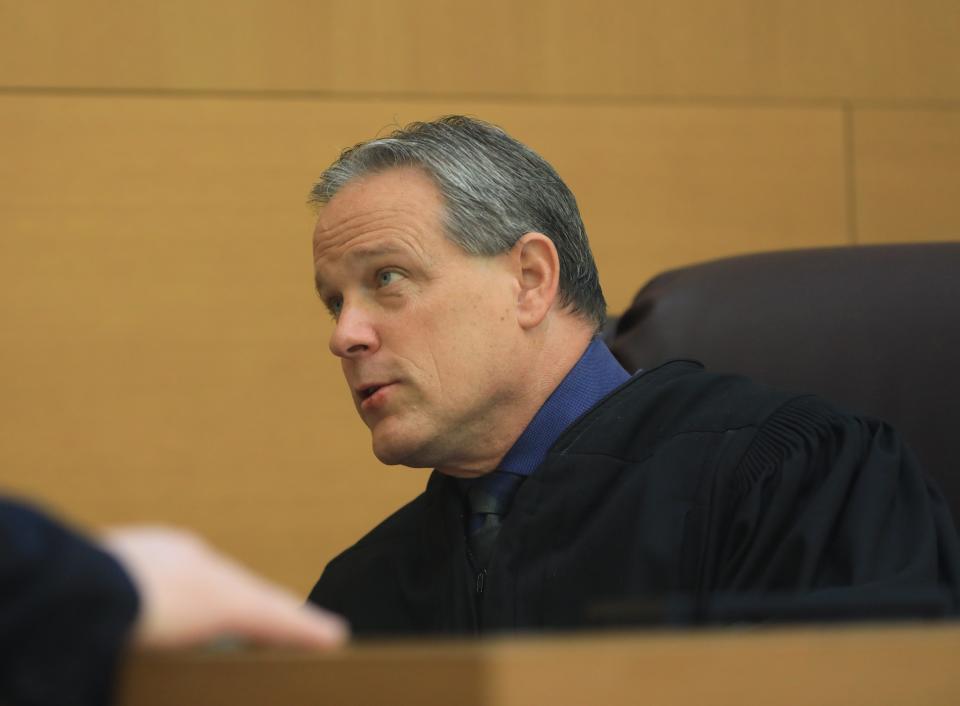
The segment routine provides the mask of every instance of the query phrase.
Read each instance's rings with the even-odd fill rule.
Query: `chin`
[[[425,452],[423,440],[407,438],[399,438],[395,435],[373,433],[372,442],[373,453],[379,461],[387,465],[404,465],[415,468],[431,468],[435,465],[429,458],[430,454]]]

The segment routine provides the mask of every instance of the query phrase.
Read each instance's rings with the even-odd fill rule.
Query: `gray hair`
[[[559,291],[561,304],[592,322],[600,329],[605,321],[606,305],[582,220],[573,194],[546,160],[492,124],[455,114],[430,122],[414,122],[388,136],[360,143],[343,151],[339,158],[324,172],[310,193],[310,203],[323,206],[345,185],[356,178],[397,167],[421,167],[436,183],[445,203],[444,224],[449,238],[469,254],[490,256],[506,252],[527,232],[541,232],[550,238],[557,248],[560,265]]]

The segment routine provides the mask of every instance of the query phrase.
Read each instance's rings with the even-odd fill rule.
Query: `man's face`
[[[519,395],[523,336],[515,311],[519,286],[509,253],[492,257],[470,256],[448,239],[441,224],[442,199],[433,181],[418,168],[396,168],[349,182],[322,210],[314,234],[314,259],[319,294],[336,320],[329,348],[339,359],[359,413],[371,431],[374,452],[381,461],[420,467],[441,467],[462,474],[488,469],[499,460],[517,430],[504,423],[505,413]]]

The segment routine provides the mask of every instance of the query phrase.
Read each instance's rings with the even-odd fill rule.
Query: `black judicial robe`
[[[490,565],[477,573],[466,557],[462,501],[455,480],[435,472],[420,495],[327,565],[309,600],[348,617],[356,634],[451,634],[591,626],[608,607],[680,597],[697,606],[709,606],[715,597],[745,597],[761,607],[751,615],[764,618],[763,602],[772,598],[849,606],[918,594],[940,596],[948,613],[960,606],[960,545],[946,503],[892,429],[878,421],[851,416],[819,398],[779,392],[740,377],[707,373],[698,364],[677,360],[631,378],[568,428],[552,447],[542,465],[522,484],[504,521]]]
[[[0,499],[0,704],[19,706],[100,706],[111,701],[118,662],[138,610],[139,598],[127,574],[115,559],[65,527],[23,504]]]

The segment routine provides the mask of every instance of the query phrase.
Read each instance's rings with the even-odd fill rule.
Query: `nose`
[[[335,356],[346,359],[360,357],[374,353],[379,347],[379,338],[372,318],[362,307],[356,306],[349,307],[344,302],[329,341],[329,348]]]

